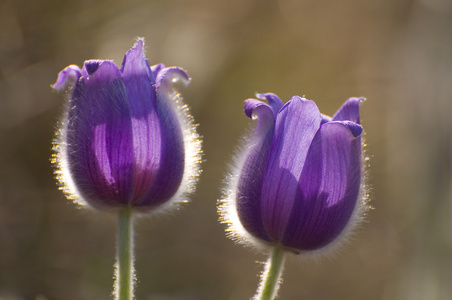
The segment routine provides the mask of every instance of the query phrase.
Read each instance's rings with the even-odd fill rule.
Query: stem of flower
[[[115,294],[115,300],[132,300],[134,296],[134,264],[133,241],[133,223],[132,212],[130,208],[125,208],[119,211],[119,222],[118,239],[117,256],[116,271]]]
[[[257,293],[253,299],[256,300],[272,300],[276,297],[278,289],[279,289],[281,276],[284,263],[284,252],[279,245],[276,245],[266,263],[265,268],[261,276],[261,281]]]

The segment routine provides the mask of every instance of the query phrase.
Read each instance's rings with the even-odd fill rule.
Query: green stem
[[[115,293],[115,300],[132,300],[134,296],[133,294],[134,284],[134,264],[133,241],[133,223],[132,212],[130,208],[126,208],[119,211],[119,221],[118,240],[116,272]]]
[[[276,245],[273,250],[269,258],[266,263],[264,271],[261,277],[261,282],[259,288],[255,297],[253,298],[256,300],[271,300],[275,299],[280,284],[280,280],[284,263],[284,252],[279,245]]]

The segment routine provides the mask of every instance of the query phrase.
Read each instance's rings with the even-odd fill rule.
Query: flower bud
[[[120,69],[110,60],[91,60],[85,61],[83,68],[71,65],[61,71],[53,88],[60,91],[69,86],[67,108],[60,124],[54,144],[55,153],[53,161],[58,166],[57,177],[68,197],[81,204],[88,204],[96,208],[107,210],[128,207],[144,211],[159,207],[165,204],[185,201],[186,194],[191,192],[199,174],[200,150],[200,141],[193,125],[192,119],[178,94],[173,87],[174,82],[179,81],[186,85],[190,81],[186,71],[176,67],[166,68],[162,65],[150,66],[143,51],[144,41],[140,38],[133,48],[126,53]]]
[[[361,134],[363,130],[359,118],[359,104],[363,98],[349,98],[332,118],[321,114],[313,101],[295,96],[284,105],[276,95],[268,93],[257,96],[267,100],[269,104],[256,99],[248,99],[245,103],[245,113],[249,118],[257,119],[256,128],[244,145],[226,191],[226,197],[221,202],[219,209],[222,220],[228,224],[231,237],[246,242],[256,242],[267,245],[277,245],[296,253],[300,253],[323,249],[340,241],[359,220],[362,204],[359,200],[362,184],[362,163]]]

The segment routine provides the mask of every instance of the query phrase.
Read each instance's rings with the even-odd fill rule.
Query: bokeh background
[[[253,123],[243,115],[243,101],[259,92],[275,92],[286,102],[292,95],[303,95],[316,101],[322,112],[332,115],[349,96],[364,96],[368,99],[362,106],[362,122],[367,132],[367,153],[371,157],[369,177],[373,210],[354,238],[336,257],[315,262],[289,257],[280,296],[281,300],[320,299],[400,299],[452,299],[451,167],[452,59],[452,2],[448,0],[276,0],[196,0],[114,1],[0,0],[0,300],[89,300],[110,299],[116,239],[116,216],[78,208],[58,191],[49,161],[55,124],[62,110],[64,99],[50,88],[60,70],[71,63],[80,65],[88,58],[114,59],[120,65],[124,54],[138,37],[145,37],[149,62],[180,66],[189,71],[193,82],[183,93],[204,139],[203,174],[190,204],[175,213],[138,220],[136,230],[137,287],[136,298],[141,300],[248,299],[254,294],[265,255],[236,245],[224,236],[224,227],[217,222],[216,205],[225,171],[240,137]]]

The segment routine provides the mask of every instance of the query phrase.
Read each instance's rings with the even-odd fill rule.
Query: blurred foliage
[[[108,1],[2,0],[0,7],[0,300],[89,300],[110,299],[115,250],[116,216],[78,208],[58,191],[49,161],[54,127],[63,106],[63,96],[53,92],[49,86],[67,64],[81,64],[88,58],[114,59],[118,65],[138,35],[145,38],[149,62],[181,66],[189,72],[193,83],[183,92],[204,138],[204,170],[197,191],[184,209],[166,216],[145,217],[137,221],[136,244],[138,286],[136,292],[137,299],[169,300],[184,299],[249,299],[255,290],[264,255],[250,251],[225,238],[223,227],[217,222],[216,206],[224,176],[240,137],[252,123],[243,115],[243,101],[258,92],[275,92],[285,101],[296,94],[315,100],[323,113],[332,114],[350,96],[364,96],[368,99],[362,106],[362,122],[367,132],[368,154],[371,158],[368,174],[374,210],[369,213],[366,223],[337,257],[314,262],[289,258],[279,299],[369,299],[450,299],[452,295],[451,171],[452,55],[452,3],[447,0],[318,1],[312,0],[204,0]]]

